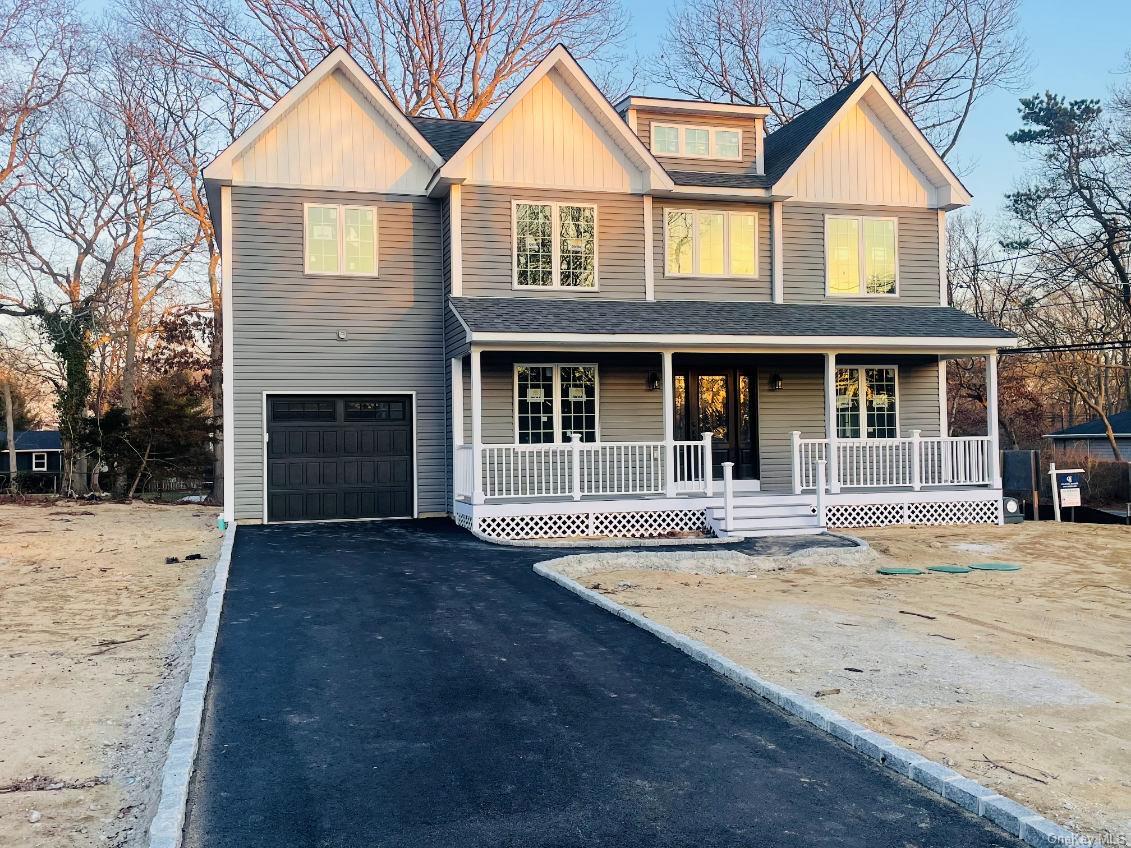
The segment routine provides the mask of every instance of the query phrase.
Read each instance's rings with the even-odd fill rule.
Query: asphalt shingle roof
[[[609,301],[566,298],[451,298],[452,307],[473,332],[626,334],[808,336],[954,337],[959,338],[1012,339],[1012,334],[952,307],[920,307],[891,305],[821,304],[777,304],[765,302],[647,301]]]
[[[765,175],[736,173],[674,171],[669,170],[668,173],[677,185],[731,188],[764,188],[770,185]]]
[[[422,116],[410,116],[409,120],[445,161],[452,157],[482,123],[478,121],[468,121]]]
[[[1049,435],[1056,437],[1082,436],[1086,437],[1097,436],[1107,436],[1102,420],[1096,418],[1091,421],[1065,428]],[[1131,409],[1108,417],[1114,433],[1119,434],[1131,434]]]
[[[56,430],[43,430],[39,431],[15,431],[15,442],[17,450],[24,451],[30,450],[41,451],[57,451],[62,449],[60,433]],[[7,445],[6,433],[0,427],[0,449],[6,449]]]
[[[767,185],[771,185],[779,180],[863,82],[864,77],[847,86],[825,100],[797,116],[791,121],[765,137],[764,144],[764,157]]]

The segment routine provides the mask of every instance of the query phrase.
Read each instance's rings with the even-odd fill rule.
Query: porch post
[[[457,449],[464,444],[463,397],[463,363],[461,357],[453,357],[450,361],[452,394],[451,406],[452,428],[453,449]]]
[[[665,350],[661,352],[662,362],[662,370],[661,377],[663,420],[665,492],[666,496],[673,498],[676,494],[676,479],[674,463],[675,458],[674,441],[674,395],[672,357],[672,350]]]
[[[836,352],[824,353],[825,361],[825,376],[824,380],[825,400],[825,416],[827,449],[826,454],[828,482],[828,491],[834,494],[840,492],[837,441],[838,440],[836,406]]]
[[[481,505],[485,501],[483,476],[482,431],[482,414],[481,351],[473,347],[470,353],[471,359],[471,429],[473,468],[473,490],[472,503]]]
[[[989,464],[992,487],[999,490],[1002,486],[1002,481],[1000,469],[999,438],[998,384],[997,374],[998,354],[996,350],[987,354],[986,361],[987,424],[987,430],[990,440],[990,451]]]

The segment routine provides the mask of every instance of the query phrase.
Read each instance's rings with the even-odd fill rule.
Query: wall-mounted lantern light
[[[769,387],[771,391],[781,391],[783,388],[783,383],[781,375],[776,373],[770,377]]]
[[[656,391],[660,389],[661,385],[661,380],[660,375],[656,372],[650,372],[647,377],[646,384],[649,391]]]

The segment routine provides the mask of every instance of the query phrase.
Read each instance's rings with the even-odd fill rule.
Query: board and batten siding
[[[655,300],[686,300],[715,301],[722,300],[767,301],[771,300],[772,274],[772,249],[770,231],[770,207],[765,204],[746,204],[688,200],[682,201],[665,199],[655,201],[653,207],[653,235]],[[699,210],[756,212],[758,219],[758,278],[726,277],[672,277],[667,274],[666,261],[665,218],[667,209],[692,209]]]
[[[616,192],[640,191],[643,183],[640,165],[634,164],[625,151],[625,143],[599,121],[558,70],[554,69],[539,80],[469,155],[467,162],[468,183],[541,186]]]
[[[310,186],[345,190],[411,194],[422,193],[434,170],[340,69],[326,77],[236,159],[232,170],[235,183],[263,185]]]
[[[573,297],[605,299],[640,300],[645,299],[643,199],[639,196],[593,192],[464,185],[462,195],[462,236],[463,292],[465,296],[540,297]],[[597,206],[597,283],[597,289],[513,288],[514,230],[512,201],[575,203]]]
[[[941,293],[941,276],[939,256],[939,216],[935,210],[855,205],[806,204],[785,202],[782,211],[784,303],[893,303],[939,306]],[[855,297],[826,295],[826,216],[853,215],[895,217],[898,221],[898,296]]]
[[[760,119],[726,116],[715,113],[691,114],[684,111],[674,112],[639,108],[636,112],[637,134],[647,149],[651,150],[651,131],[653,123],[682,126],[715,127],[740,130],[742,134],[741,161],[717,159],[672,157],[657,154],[657,158],[666,169],[676,171],[757,174],[757,152],[759,140],[762,131]]]
[[[232,188],[232,293],[235,502],[236,520],[255,521],[263,519],[263,392],[416,392],[416,432],[418,507],[421,514],[447,512],[449,497],[446,427],[442,251],[438,250],[440,208],[438,202],[424,197],[237,187]],[[379,275],[375,277],[309,276],[304,273],[303,202],[369,204],[378,208]],[[338,330],[346,331],[346,340],[337,339]]]

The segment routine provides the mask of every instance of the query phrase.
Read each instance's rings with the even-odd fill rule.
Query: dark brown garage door
[[[268,396],[267,491],[269,521],[289,521],[397,517],[407,517],[413,514],[412,400],[410,396]]]

